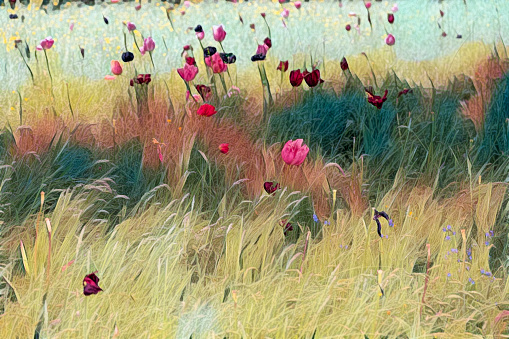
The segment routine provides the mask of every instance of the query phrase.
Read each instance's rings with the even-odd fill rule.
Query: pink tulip
[[[197,94],[193,94],[193,98],[198,102],[202,99],[200,95]],[[189,101],[190,96],[190,92],[188,91],[186,91],[186,102]]]
[[[279,3],[282,4],[286,2],[286,0],[279,0]]]
[[[189,82],[193,80],[195,80],[194,79],[198,73],[198,69],[196,66],[185,63],[184,67],[182,68],[177,69],[178,74],[182,77],[183,80]]]
[[[296,9],[300,9],[302,4],[301,1],[296,1],[294,4],[294,5]]]
[[[126,26],[127,26],[128,31],[131,32],[135,30],[136,30],[136,28],[135,24],[131,22],[127,22]]]
[[[196,36],[199,40],[203,40],[204,38],[204,32],[202,31],[200,32],[196,32]]]
[[[368,10],[371,6],[371,2],[367,2],[366,4],[365,2],[365,6]]]
[[[191,2],[189,1],[184,1],[184,5],[187,9],[188,8],[191,6]]]
[[[40,42],[40,46],[45,50],[48,50],[53,46],[54,42],[54,41],[51,36],[44,39]]]
[[[115,76],[109,75],[107,75],[103,78],[106,80],[115,80]]]
[[[226,33],[224,29],[224,27],[222,24],[218,26],[213,26],[213,34],[214,40],[218,41],[216,42],[221,42],[225,39],[226,35]]]
[[[265,44],[261,45],[258,45],[258,47],[256,53],[257,54],[261,54],[266,55],[268,50],[269,50],[269,47]]]
[[[112,60],[111,63],[111,72],[115,75],[121,75],[123,70],[119,62],[115,60]]]
[[[206,57],[205,60],[206,65],[212,68],[214,74],[215,73],[221,73],[226,71],[227,69],[227,64],[224,63],[219,54],[220,53],[216,53],[210,57]]]
[[[43,49],[41,45],[37,45],[36,48],[36,50],[40,51],[44,50]]]
[[[155,44],[154,40],[150,37],[148,37],[144,39],[144,41],[143,48],[145,52],[150,52],[154,50],[155,48]]]
[[[289,165],[293,165],[297,166],[303,163],[309,151],[308,145],[303,144],[303,139],[298,139],[294,141],[290,139],[284,146],[281,153],[284,162]]]
[[[391,46],[395,44],[395,38],[392,34],[388,34],[388,35],[385,40],[385,43],[390,46]]]
[[[289,16],[289,10],[285,8],[282,12],[281,15],[283,18],[288,18]]]
[[[145,54],[145,50],[143,46],[139,48],[141,54],[144,55]]]
[[[392,10],[393,13],[396,13],[399,9],[397,4],[394,4],[391,10]]]
[[[70,25],[70,27],[69,27],[72,32],[74,27],[74,23],[73,21]]]

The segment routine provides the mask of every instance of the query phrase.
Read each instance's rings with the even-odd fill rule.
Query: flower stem
[[[33,84],[34,82],[34,77],[33,73],[31,69],[27,63],[20,49],[18,47],[18,50],[24,62],[30,73]]]
[[[44,53],[46,61],[48,71],[50,78],[51,84],[51,88],[53,83],[53,82],[51,73],[48,59],[46,49],[44,49]]]

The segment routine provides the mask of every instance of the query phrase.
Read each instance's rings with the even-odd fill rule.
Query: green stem
[[[229,77],[231,84],[233,84],[233,83],[229,70],[229,66],[227,69],[227,73]],[[222,44],[222,42],[220,42],[220,45],[224,53],[226,53]]]
[[[188,91],[190,96],[191,96],[195,103],[197,103],[197,101],[192,94],[189,83],[188,81],[184,81],[186,85],[187,91]]]
[[[133,39],[137,48],[140,53],[141,53],[140,49],[137,43],[135,36],[134,31],[132,31]]]
[[[155,65],[153,61],[152,52],[153,51],[149,51],[149,53],[152,65],[155,71]]]
[[[69,91],[68,84],[67,82],[66,87],[67,85],[67,90],[68,102],[72,117],[74,118],[74,116],[73,109],[71,104]]]
[[[23,112],[22,107],[22,98],[20,92],[18,91],[19,100],[20,104],[19,114],[20,120],[20,125],[24,125],[22,123]]]
[[[18,50],[24,62],[30,73],[33,84],[34,82],[34,76],[32,71],[31,70],[31,69],[27,63],[20,49],[18,47]]]
[[[50,78],[51,84],[51,88],[53,83],[53,82],[51,73],[48,59],[46,51],[46,49],[43,49],[46,61],[48,71]]]
[[[226,84],[224,80],[224,78],[222,74],[223,73],[219,73],[219,76],[222,83],[223,87],[225,91],[225,95],[227,95],[228,92]]]

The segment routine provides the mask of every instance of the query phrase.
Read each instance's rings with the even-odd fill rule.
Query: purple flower
[[[492,275],[491,272],[485,272],[485,275],[489,277],[490,276]]]
[[[326,220],[325,222],[324,220],[324,225],[330,225],[330,222]]]
[[[452,228],[451,225],[448,225],[447,228],[449,230],[453,229]]]
[[[487,246],[489,246],[489,241],[486,241],[485,244]]]
[[[475,282],[472,278],[469,278],[469,281],[472,285],[476,283]]]
[[[317,214],[313,214],[313,218],[314,222],[319,222],[319,220],[317,216],[315,215]]]
[[[485,274],[485,271],[482,269],[480,269],[480,273],[483,274]]]
[[[446,236],[445,239],[446,241],[450,240],[450,236]]]
[[[444,231],[442,232],[446,232],[446,228],[441,229]]]
[[[388,223],[390,227],[393,227],[394,225],[394,223],[392,219],[389,219]]]
[[[453,235],[456,235],[456,232],[453,232]]]
[[[452,276],[451,273],[448,273],[447,276],[449,278]]]
[[[450,252],[457,253],[458,253],[458,250],[454,248],[450,250],[452,251]]]

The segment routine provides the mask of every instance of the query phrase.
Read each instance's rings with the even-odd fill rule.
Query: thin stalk
[[[17,48],[24,62],[30,73],[33,84],[34,84],[34,76],[32,71],[25,59],[20,49],[18,48]]]
[[[50,69],[49,62],[47,55],[46,49],[43,49],[46,61],[48,71],[50,78],[51,83],[51,87],[53,87],[53,81]]]
[[[228,93],[227,87],[223,76],[222,73],[219,73],[219,76],[222,83],[223,87],[225,91],[225,95],[229,94]]]
[[[22,125],[23,110],[22,107],[22,99],[21,95],[19,91],[17,91],[19,98],[19,106],[20,104],[19,111],[20,125]]]
[[[197,101],[192,94],[191,89],[189,83],[190,82],[184,81],[188,92],[189,92],[190,97],[191,96],[195,103],[199,103]]]
[[[68,83],[66,83],[67,90],[68,102],[72,117],[74,118],[74,115],[72,105],[70,100],[70,96],[69,92]]]
[[[140,53],[141,53],[140,49],[137,43],[135,36],[134,31],[132,31],[133,39],[137,48]]]
[[[231,83],[232,85],[233,83],[229,70],[229,68],[227,68],[227,72]],[[224,48],[222,44],[222,42],[220,42],[221,49],[222,49],[224,53],[226,53]]]
[[[155,69],[155,65],[153,61],[152,52],[153,51],[149,51],[149,54],[153,68]]]

